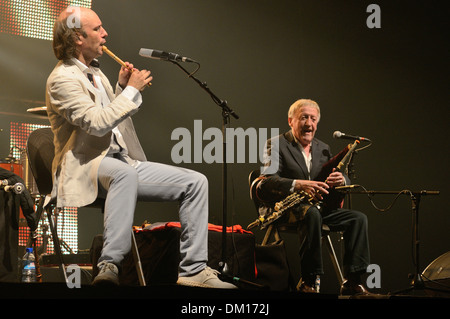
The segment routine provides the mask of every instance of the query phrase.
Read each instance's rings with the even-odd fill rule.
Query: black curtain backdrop
[[[375,191],[439,190],[440,196],[423,196],[420,205],[420,265],[422,270],[436,258],[450,250],[448,233],[450,224],[446,205],[449,189],[447,138],[448,102],[448,33],[444,26],[449,14],[439,1],[375,1],[237,0],[219,1],[197,0],[181,1],[93,0],[93,8],[100,17],[108,34],[108,48],[123,60],[132,62],[137,68],[149,68],[154,76],[153,85],[143,92],[144,103],[133,119],[149,160],[187,167],[204,173],[210,181],[210,223],[222,223],[221,163],[172,163],[171,150],[179,141],[170,138],[176,128],[187,128],[194,139],[194,120],[201,120],[203,130],[222,127],[221,110],[199,86],[173,64],[139,57],[139,49],[146,48],[173,52],[198,60],[202,66],[195,76],[204,82],[240,116],[239,120],[232,119],[230,128],[278,129],[280,133],[288,130],[287,109],[297,98],[310,98],[318,101],[322,111],[317,137],[330,144],[335,154],[347,145],[348,141],[332,139],[334,130],[370,138],[374,144],[354,157],[355,183]],[[14,120],[28,121],[26,108],[43,105],[45,81],[57,61],[52,53],[51,42],[0,34],[1,52],[0,94],[1,122],[1,156],[6,157],[9,151],[9,121]],[[380,265],[382,287],[375,292],[386,293],[409,286],[408,274],[414,272],[413,256],[411,199],[407,196],[401,195],[388,212],[377,211],[365,195],[352,195],[352,206],[368,215],[372,263]],[[248,174],[261,163],[249,163],[248,156],[245,163],[229,163],[228,224],[246,225],[255,220],[256,214],[248,192]],[[176,203],[139,203],[134,224],[178,220]],[[95,235],[102,232],[102,216],[94,210],[81,209],[79,216],[79,249],[88,249]],[[366,19],[371,14],[365,11],[370,3],[377,3],[381,9],[381,29],[367,28]],[[322,292],[338,293],[337,280],[325,254],[327,273],[322,280]],[[286,239],[292,271],[298,276],[297,236],[287,235]],[[120,66],[105,54],[100,60],[103,70],[114,84]],[[376,195],[373,199],[377,206],[384,208],[393,202],[394,195]],[[332,238],[341,255],[339,235]],[[32,118],[33,122],[48,123],[45,119]],[[263,233],[255,231],[258,242],[262,239]],[[186,68],[193,69],[193,65],[184,64]]]

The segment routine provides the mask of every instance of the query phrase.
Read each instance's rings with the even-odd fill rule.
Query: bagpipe
[[[291,209],[302,204],[308,207],[315,205],[320,209],[334,209],[342,207],[345,194],[333,188],[329,189],[329,194],[324,194],[321,200],[317,200],[314,196],[303,191],[293,193],[283,197],[281,193],[276,191],[264,191],[263,185],[267,180],[267,176],[261,175],[254,180],[250,186],[250,197],[261,204],[260,205],[268,207],[271,213],[266,216],[260,216],[252,223],[248,225],[247,230],[259,226],[263,229],[282,217]],[[357,140],[352,144],[348,145],[336,155],[323,165],[320,172],[315,180],[319,181],[326,182],[328,176],[334,171],[342,171],[346,163],[360,142]]]

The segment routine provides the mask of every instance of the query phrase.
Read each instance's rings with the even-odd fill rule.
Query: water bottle
[[[26,248],[26,252],[22,260],[22,277],[21,281],[27,283],[32,282],[36,282],[36,274],[35,261],[35,257],[33,253],[33,248]]]
[[[320,277],[321,276],[317,275],[315,281],[315,290],[318,294],[320,291]]]

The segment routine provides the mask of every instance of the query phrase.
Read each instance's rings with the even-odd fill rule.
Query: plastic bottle
[[[315,281],[315,289],[318,294],[320,291],[320,277],[321,276],[317,275]]]
[[[27,283],[32,282],[36,282],[36,274],[35,261],[35,257],[33,253],[33,248],[26,248],[26,252],[22,260],[22,277],[21,281]]]

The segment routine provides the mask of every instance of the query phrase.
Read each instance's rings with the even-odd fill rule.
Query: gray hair
[[[319,105],[315,101],[308,99],[300,99],[296,101],[290,106],[288,113],[288,117],[291,118],[293,118],[298,111],[299,111],[301,107],[306,106],[310,106],[316,108],[318,112],[318,120],[320,120],[320,109]]]

